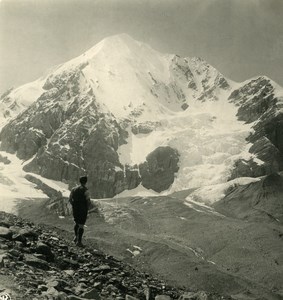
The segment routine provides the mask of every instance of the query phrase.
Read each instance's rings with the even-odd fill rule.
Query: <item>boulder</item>
[[[155,300],[171,300],[171,297],[167,295],[157,295],[155,298]]]
[[[78,261],[72,259],[66,258],[58,258],[60,259],[62,264],[61,264],[64,269],[69,268],[67,267],[71,267],[73,269],[77,269],[80,265]]]
[[[37,268],[45,270],[48,270],[49,268],[49,264],[45,261],[36,257],[33,255],[29,254],[25,254],[24,257],[24,262],[28,265]]]
[[[8,257],[6,253],[2,254],[0,254],[0,267],[4,268],[6,264],[6,259],[7,261]]]
[[[54,287],[49,287],[47,290],[47,291],[42,292],[42,296],[46,296],[48,298],[46,299],[62,300],[67,300],[68,298],[67,294],[63,293],[65,292],[61,292],[57,291]],[[43,298],[45,299],[47,298]]]
[[[126,295],[126,296],[125,300],[139,300],[139,299],[130,295]]]
[[[64,270],[64,271],[67,275],[72,277],[75,273],[75,271],[70,269],[71,270]]]
[[[101,272],[106,272],[111,270],[111,267],[108,265],[102,265],[98,267],[92,269],[92,272],[99,272],[103,271]]]
[[[68,295],[67,298],[69,300],[84,300],[87,298],[83,298],[75,295]]]
[[[12,231],[10,229],[6,227],[0,226],[0,237],[7,239],[9,239],[9,241],[12,237]]]
[[[12,239],[15,241],[21,242],[22,244],[26,244],[27,240],[27,239],[24,235],[20,234],[16,234],[18,233],[14,234],[13,233]]]
[[[83,282],[79,282],[75,288],[75,293],[77,294],[81,294],[85,293],[88,288],[87,284],[86,284]]]
[[[0,220],[0,226],[3,227],[9,228],[13,225],[7,220]]]
[[[44,243],[43,242],[39,242],[36,244],[35,251],[35,252],[41,254],[45,255],[48,261],[53,261],[54,259],[54,254],[52,252],[50,247]]]
[[[10,226],[9,227],[9,228],[12,232],[14,234],[19,234],[19,232],[22,228],[23,230],[23,228],[17,225],[12,225]]]
[[[101,298],[99,292],[98,293],[97,289],[93,288],[94,289],[91,289],[83,293],[81,296],[86,299],[100,300]]]
[[[25,227],[27,228],[24,228],[20,229],[19,234],[20,235],[25,236],[23,237],[29,238],[34,240],[38,239],[38,235],[40,235],[31,228]]]
[[[23,257],[23,254],[19,251],[15,249],[12,249],[7,252],[10,254],[10,255],[18,258]]]

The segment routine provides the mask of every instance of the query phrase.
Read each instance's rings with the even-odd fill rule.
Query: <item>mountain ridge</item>
[[[9,121],[0,133],[1,149],[16,154],[22,160],[32,160],[23,168],[29,172],[34,172],[51,179],[65,181],[72,185],[81,173],[86,173],[97,182],[90,185],[91,194],[95,197],[111,197],[127,189],[134,189],[147,180],[148,175],[142,180],[140,166],[146,162],[146,174],[150,173],[160,181],[164,178],[175,177],[174,182],[168,181],[164,188],[171,191],[219,183],[241,176],[260,176],[272,171],[280,171],[283,167],[281,162],[282,148],[261,128],[277,118],[281,121],[280,108],[283,93],[268,77],[260,77],[242,83],[236,83],[226,78],[203,60],[198,58],[183,58],[177,55],[164,55],[137,41],[126,35],[120,35],[105,39],[83,54],[56,68],[42,80],[34,83],[43,92],[31,105]],[[154,160],[148,165],[147,155],[157,155],[156,148],[170,146],[179,158],[178,168],[165,168]],[[13,103],[20,100],[10,92],[3,98],[1,103]],[[270,108],[271,115],[265,114],[265,107]],[[260,148],[263,142],[266,146],[264,154]],[[272,150],[271,160],[265,155]],[[158,187],[153,186],[153,190],[161,191]],[[157,177],[160,170],[164,173]],[[262,141],[267,136],[268,142]]]

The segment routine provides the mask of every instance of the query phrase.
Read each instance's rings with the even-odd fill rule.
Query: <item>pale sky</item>
[[[36,79],[46,73],[49,68],[66,61],[81,54],[105,37],[115,34],[127,33],[135,39],[148,43],[155,49],[165,53],[174,53],[184,56],[199,56],[206,60],[226,76],[236,81],[242,81],[257,75],[267,75],[283,86],[283,0],[0,0],[0,94],[12,86],[16,87]]]

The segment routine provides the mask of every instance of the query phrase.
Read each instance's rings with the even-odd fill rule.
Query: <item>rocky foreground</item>
[[[64,231],[44,225],[38,225],[10,214],[0,212],[0,295],[9,294],[13,300],[22,299],[102,299],[126,299],[130,300],[141,299],[155,300],[188,299],[202,300],[215,299],[230,299],[232,298],[204,292],[186,292],[167,286],[165,282],[146,273],[139,272],[128,265],[102,253],[88,245],[84,248],[79,248],[73,245],[71,241],[64,238]]]

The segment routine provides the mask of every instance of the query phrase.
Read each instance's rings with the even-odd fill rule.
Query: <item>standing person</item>
[[[83,247],[82,241],[82,237],[84,232],[84,227],[87,217],[88,211],[90,207],[90,198],[88,190],[86,186],[87,180],[87,176],[82,176],[84,177],[80,177],[79,182],[80,180],[80,186],[78,186],[72,189],[69,199],[70,204],[72,205],[74,221],[75,223],[74,229],[75,235],[74,241],[78,247]]]

